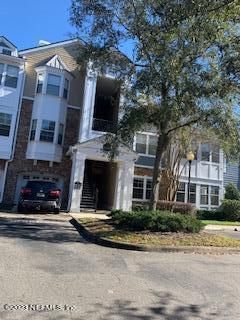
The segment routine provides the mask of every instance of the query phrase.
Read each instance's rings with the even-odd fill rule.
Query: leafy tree
[[[240,200],[240,192],[236,186],[232,183],[229,183],[225,188],[225,199],[234,200]]]
[[[161,179],[159,189],[159,195],[160,199],[164,200],[173,201],[175,200],[179,185],[179,181],[185,167],[188,166],[188,162],[186,158],[188,152],[192,151],[194,154],[196,160],[198,156],[198,149],[200,145],[204,143],[208,143],[211,145],[219,146],[220,143],[212,130],[208,128],[203,131],[196,130],[196,127],[189,126],[178,130],[172,138],[171,143],[167,148],[163,158],[164,162],[164,167],[161,171]]]
[[[239,95],[240,65],[240,44],[239,37],[240,5],[238,0],[138,0],[72,0],[71,13],[71,23],[77,27],[79,36],[84,44],[79,59],[80,64],[89,59],[93,62],[93,67],[97,68],[111,66],[120,80],[130,80],[124,88],[125,100],[123,107],[124,114],[119,123],[117,134],[112,139],[112,145],[115,150],[120,143],[131,144],[135,132],[142,130],[146,127],[150,126],[155,128],[158,138],[156,155],[153,173],[153,180],[150,204],[150,209],[155,209],[158,196],[159,178],[159,166],[162,158],[172,139],[180,129],[191,126],[200,130],[211,128],[222,143],[226,151],[236,151],[239,145],[238,122],[236,115],[236,108]],[[123,46],[130,44],[134,47],[132,57],[127,57],[120,53]]]

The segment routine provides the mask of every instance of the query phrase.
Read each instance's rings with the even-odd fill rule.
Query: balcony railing
[[[93,121],[92,129],[96,131],[106,132],[110,132],[112,133],[116,132],[116,123],[112,121],[108,121],[108,120],[94,118]]]

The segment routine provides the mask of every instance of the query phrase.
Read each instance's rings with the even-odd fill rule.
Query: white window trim
[[[210,206],[212,208],[218,208],[220,204],[220,189],[219,185],[214,185],[200,184],[200,202],[199,204],[201,208],[208,208],[209,210]],[[202,204],[201,201],[201,186],[208,186],[208,204]],[[211,198],[212,194],[211,193],[211,188],[213,187],[217,187],[218,189],[218,205],[212,205],[211,202]]]
[[[180,179],[179,183],[184,183],[184,191],[181,191],[181,193],[184,193],[184,203],[187,203],[188,201],[188,182],[184,181],[181,181]],[[195,203],[190,202],[192,203],[190,204],[196,205],[197,203],[197,184],[196,182],[192,182],[191,180],[190,185],[195,185],[196,191],[195,193],[191,192],[190,191],[190,195],[193,194],[195,194]],[[178,191],[177,191],[175,199],[176,203],[177,195]]]
[[[201,144],[200,143],[199,152],[199,158],[201,163],[206,164],[210,164],[219,165],[220,167],[221,161],[221,149],[219,146],[219,162],[213,162],[212,160],[213,152],[212,148],[213,144],[212,143],[208,143],[210,147],[209,156],[209,161],[205,160],[202,160],[202,145],[205,143]]]
[[[38,140],[39,142],[44,143],[57,144],[56,141],[57,135],[56,133],[57,129],[56,131],[56,126],[57,122],[53,120],[43,119],[41,119],[40,122],[40,128]],[[53,132],[54,133],[53,137],[53,141],[45,141],[40,139],[42,130],[45,131]],[[43,121],[45,121],[54,122],[55,124],[54,131],[50,130],[44,130],[42,129]]]
[[[46,76],[45,80],[46,78],[45,91],[46,95],[48,95],[53,96],[58,98],[62,98],[63,88],[62,89],[63,81],[63,76],[59,74],[52,72],[48,72],[47,71]],[[47,92],[47,89],[49,77],[51,75],[61,78],[60,79],[59,90],[59,94],[57,95],[51,94]]]
[[[1,62],[3,65],[2,82],[1,80],[0,87],[4,87],[8,88],[12,90],[17,90],[19,86],[19,82],[20,72],[21,69],[19,65],[12,63],[7,63]],[[10,87],[5,85],[6,78],[7,74],[7,68],[8,66],[12,66],[17,68],[19,69],[18,76],[17,86],[15,87]]]
[[[133,179],[143,179],[143,199],[136,198],[132,198],[132,201],[141,202],[148,202],[149,200],[150,199],[146,199],[146,190],[147,180],[152,180],[152,177],[148,176],[140,176],[134,175]]]
[[[35,95],[43,94],[52,96],[53,97],[64,99],[66,101],[68,101],[71,88],[71,85],[72,75],[67,72],[67,70],[62,69],[58,69],[45,65],[47,66],[43,66],[35,68],[35,70],[37,74],[35,86]],[[61,78],[60,81],[59,95],[54,95],[47,93],[47,87],[49,74],[51,74],[57,76]],[[38,75],[42,74],[44,78],[43,82],[42,93],[37,93],[37,89]],[[63,97],[65,79],[67,79],[69,82],[68,95],[67,99]]]
[[[154,133],[146,132],[137,132],[137,133],[134,137],[133,150],[136,151],[136,145],[137,143],[136,138],[137,134],[147,135],[146,136],[146,153],[137,153],[141,156],[145,156],[153,158],[155,158],[155,155],[153,155],[149,154],[149,138],[150,136],[154,136],[156,137],[158,136]]]
[[[7,115],[10,115],[11,116],[10,121],[9,130],[9,134],[7,136],[3,135],[0,135],[1,139],[8,139],[12,136],[11,135],[13,120],[13,115],[12,113],[4,112],[0,112]],[[3,124],[4,126],[4,123],[0,123]]]

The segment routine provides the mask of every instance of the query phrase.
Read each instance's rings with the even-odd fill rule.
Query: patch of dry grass
[[[164,233],[143,231],[141,232],[123,230],[115,228],[114,224],[109,220],[103,220],[87,218],[83,218],[78,220],[87,230],[94,234],[104,238],[120,242],[131,244],[145,245],[168,246],[191,246],[224,247],[240,247],[240,240],[233,239],[225,237],[207,233],[203,231],[197,234],[177,233]]]

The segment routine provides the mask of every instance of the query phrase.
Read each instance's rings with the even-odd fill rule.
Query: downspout
[[[2,188],[2,192],[0,198],[0,203],[2,203],[3,199],[3,195],[4,195],[6,179],[8,167],[9,163],[13,161],[14,157],[14,153],[17,139],[17,135],[19,124],[21,110],[22,104],[22,100],[24,87],[26,75],[25,74],[25,61],[24,63],[23,76],[21,85],[19,101],[18,106],[17,116],[16,119],[14,131],[13,141],[10,159],[6,161],[3,178]]]

